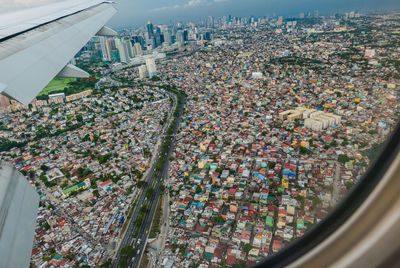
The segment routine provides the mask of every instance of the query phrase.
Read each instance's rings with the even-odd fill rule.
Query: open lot
[[[41,95],[46,95],[54,93],[59,93],[63,91],[65,87],[67,87],[69,82],[73,81],[76,79],[74,78],[54,78],[54,79],[50,81],[50,83],[38,94]]]

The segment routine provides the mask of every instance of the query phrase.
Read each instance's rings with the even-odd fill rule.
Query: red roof
[[[108,181],[103,182],[98,186],[103,187],[111,183],[111,180],[106,180]]]
[[[226,260],[226,264],[230,266],[232,266],[236,261],[236,257],[233,255],[228,255],[227,259]]]
[[[32,165],[30,165],[25,167],[24,166],[23,170],[26,171],[30,169],[31,169]]]
[[[68,259],[63,259],[59,265],[60,266],[64,266],[68,261]]]

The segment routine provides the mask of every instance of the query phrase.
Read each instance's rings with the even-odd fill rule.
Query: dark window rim
[[[339,201],[328,215],[313,227],[301,237],[292,242],[286,247],[280,251],[268,257],[264,260],[252,266],[253,268],[264,267],[285,267],[292,263],[309,252],[325,240],[349,219],[368,197],[381,180],[397,155],[400,147],[400,121],[394,129],[390,136],[384,142],[378,157],[372,163],[360,179],[346,195]]]

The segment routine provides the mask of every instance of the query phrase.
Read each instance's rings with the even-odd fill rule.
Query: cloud
[[[173,9],[188,8],[204,6],[210,6],[216,3],[228,2],[227,1],[229,0],[189,0],[188,2],[182,5],[166,6],[158,8],[152,9],[151,12],[159,12]]]
[[[2,5],[1,12],[10,11],[21,9],[29,7],[40,6],[38,5],[46,4],[63,1],[64,0],[0,0]]]

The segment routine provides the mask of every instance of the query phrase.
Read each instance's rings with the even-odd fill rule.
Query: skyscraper
[[[112,38],[110,38],[106,40],[106,46],[107,54],[109,61],[119,61],[119,57],[115,42],[116,41]]]
[[[181,45],[185,44],[184,43],[184,37],[183,32],[184,31],[181,30],[177,31],[176,36],[176,42]]]
[[[147,69],[146,65],[142,65],[138,67],[139,73],[139,78],[142,79],[146,78],[147,76]]]
[[[168,45],[172,43],[171,35],[169,31],[167,30],[169,29],[164,29],[163,33],[164,37],[164,42],[168,44]]]
[[[156,66],[155,61],[154,59],[150,58],[151,59],[146,59],[146,65],[149,76],[149,78],[151,78],[157,74]]]
[[[116,47],[118,51],[120,59],[121,62],[128,63],[130,61],[129,58],[129,53],[126,44],[121,39],[117,38],[115,41]]]
[[[102,36],[100,36],[99,39],[100,43],[100,47],[102,55],[102,59],[105,61],[110,61],[109,57],[108,56],[106,45],[106,38]]]
[[[154,36],[155,43],[155,47],[158,47],[162,44],[161,39],[161,31],[159,27],[156,28],[155,38]]]
[[[147,31],[150,39],[151,38],[152,38],[154,34],[154,28],[152,23],[150,22],[152,21],[148,21],[147,27]]]
[[[142,48],[140,44],[141,43],[135,43],[133,48],[134,50],[135,57],[136,56],[142,56],[143,54]]]
[[[276,25],[282,25],[283,21],[283,17],[281,16],[279,16],[277,21]]]
[[[129,39],[125,39],[124,41],[127,48],[128,52],[130,58],[134,58],[135,55],[134,52],[131,40]]]

